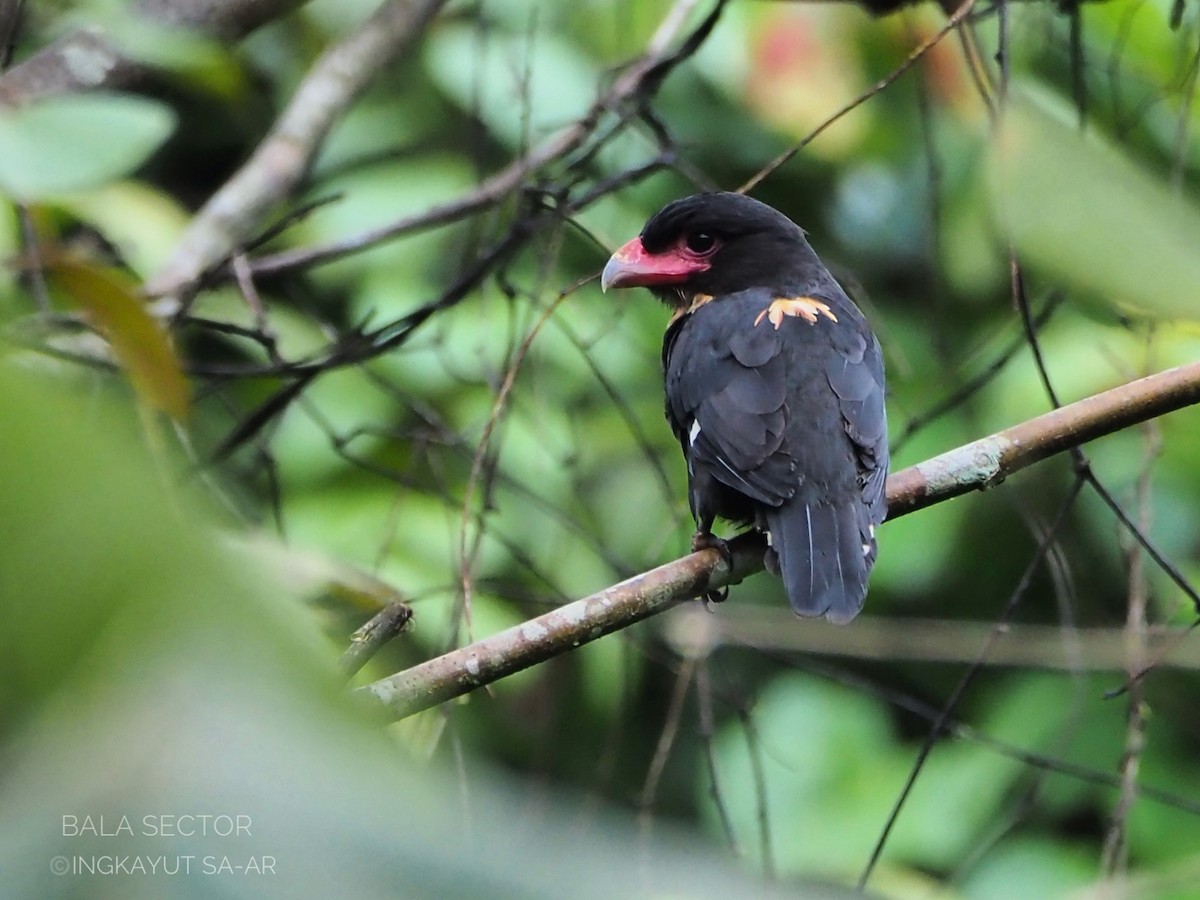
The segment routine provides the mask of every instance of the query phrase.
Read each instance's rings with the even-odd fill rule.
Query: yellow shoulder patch
[[[797,297],[780,297],[773,300],[770,305],[759,313],[754,322],[755,327],[766,317],[778,331],[785,317],[802,317],[810,324],[816,324],[819,314],[836,323],[837,319],[825,302],[806,296]]]

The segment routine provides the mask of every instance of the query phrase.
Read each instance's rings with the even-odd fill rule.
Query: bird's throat
[[[713,295],[701,293],[689,293],[679,290],[663,296],[664,301],[674,310],[670,321],[674,322],[681,318],[691,314],[714,299]]]

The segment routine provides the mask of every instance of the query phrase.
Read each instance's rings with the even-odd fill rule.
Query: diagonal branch
[[[527,622],[360,688],[361,692],[397,719],[426,709],[640,621],[707,591],[737,582],[760,570],[765,544],[753,532],[732,540],[733,564],[731,572],[713,549],[701,551],[658,567],[584,599],[577,600]],[[1154,374],[1073,403],[893,474],[888,482],[889,517],[895,518],[973,490],[985,489],[1044,458],[1149,419],[1200,402],[1200,362]]]
[[[1073,448],[1094,439],[1200,401],[1200,363],[1192,363],[1151,375],[1072,403],[894,474],[888,481],[888,515],[893,518],[972,490],[994,486],[1010,475],[1049,456]]]
[[[963,0],[939,31],[916,47],[903,62],[886,76],[849,103],[842,107],[822,122],[800,141],[785,150],[738,188],[738,193],[750,193],[763,181],[791,159],[826,130],[852,111],[884,90],[901,77],[949,34],[960,26],[974,8],[976,0]]]

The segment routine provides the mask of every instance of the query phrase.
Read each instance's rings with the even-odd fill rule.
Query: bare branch
[[[386,0],[359,28],[327,50],[308,72],[268,136],[259,145],[249,160],[211,197],[189,225],[170,259],[145,287],[151,295],[177,296],[191,289],[206,271],[229,256],[259,225],[269,209],[286,197],[304,175],[329,131],[384,66],[403,54],[447,0]]]
[[[584,599],[577,600],[527,622],[361,688],[398,718],[433,706],[641,620],[705,591],[711,584],[730,582],[727,572],[723,579],[715,570],[724,567],[716,550],[706,550],[658,567]],[[735,580],[740,580],[762,568],[762,546],[752,536],[729,542],[733,551]]]
[[[888,482],[889,517],[893,518],[963,493],[996,485],[1012,474],[1048,456],[1073,448],[1096,438],[1200,401],[1200,363],[1192,363],[1139,379],[1057,409],[894,474]]]
[[[149,66],[127,55],[102,27],[92,26],[66,35],[0,76],[0,102],[22,103],[53,95],[88,90],[129,87],[147,74]],[[135,5],[136,13],[150,24],[172,28],[185,28],[222,41],[237,40],[265,23],[280,17],[299,7],[305,0],[142,0]],[[9,3],[0,3],[0,9],[13,6]]]
[[[715,550],[696,552],[507,630],[371,684],[360,689],[398,718],[433,706],[654,615],[683,601],[737,582],[761,569],[765,544],[752,532],[732,541],[733,569],[728,570]],[[1145,377],[1068,405],[893,474],[888,483],[889,518],[895,518],[972,490],[991,487],[1018,471],[1057,452],[1200,401],[1200,362]]]
[[[265,275],[323,264],[370,248],[388,240],[455,222],[500,203],[525,183],[529,175],[577,150],[594,132],[605,114],[619,110],[633,99],[651,93],[669,70],[698,47],[714,26],[724,3],[719,2],[708,17],[689,37],[681,49],[673,53],[667,51],[695,4],[695,0],[680,0],[667,13],[643,55],[630,64],[611,86],[581,118],[557,133],[533,150],[483,181],[467,195],[374,229],[322,246],[283,251],[254,261],[251,268],[256,275]]]

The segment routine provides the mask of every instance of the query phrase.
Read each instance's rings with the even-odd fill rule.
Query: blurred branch
[[[860,616],[850,628],[813,620],[800,629],[788,610],[735,603],[715,617],[698,608],[685,607],[672,614],[667,637],[683,653],[723,646],[742,646],[767,651],[824,655],[868,660],[909,661],[956,664],[973,663],[995,627],[993,623],[958,620],[900,619],[889,617]],[[1130,667],[1131,654],[1126,628],[1077,628],[1068,635],[1057,625],[1008,624],[995,640],[983,665],[1064,671],[1121,671]],[[1200,671],[1200,643],[1181,644],[1178,638],[1191,632],[1187,627],[1147,627],[1142,635],[1147,653],[1161,652],[1163,667]]]
[[[1139,779],[1146,742],[1147,713],[1141,680],[1151,651],[1147,612],[1150,590],[1146,574],[1144,549],[1133,536],[1125,536],[1128,583],[1127,613],[1124,639],[1128,676],[1125,748],[1120,762],[1121,790],[1110,816],[1102,854],[1102,871],[1109,880],[1122,878],[1127,874],[1129,859],[1128,830],[1130,817],[1138,798]],[[1154,466],[1162,451],[1161,430],[1154,421],[1143,425],[1144,445],[1142,467],[1136,485],[1137,525],[1142,534],[1149,533],[1152,501],[1151,481]],[[1167,654],[1178,650],[1178,643],[1169,643],[1154,649],[1160,665]]]
[[[24,0],[0,0],[0,71],[6,69],[11,61],[12,56],[23,19],[24,7]]]
[[[713,549],[694,553],[507,630],[361,688],[397,719],[436,705],[634,623],[705,592],[733,584],[761,570],[765,544],[757,533],[747,533],[730,542],[734,562],[731,571]],[[1031,464],[1082,443],[1200,401],[1200,362],[1139,379],[1055,410],[893,474],[888,481],[889,518],[895,518],[970,491],[990,487]]]
[[[361,26],[324,52],[302,80],[284,112],[247,162],[207,201],[189,225],[171,257],[145,287],[148,294],[176,297],[193,289],[202,274],[229,256],[258,226],[265,214],[288,195],[307,171],[328,132],[383,67],[401,55],[421,33],[447,0],[385,0]]]
[[[83,28],[62,37],[0,76],[0,102],[23,103],[49,96],[78,91],[129,87],[145,76],[151,67],[123,52],[118,43],[99,25]],[[193,30],[220,41],[234,41],[266,23],[286,14],[303,4],[304,0],[140,0],[134,7],[134,14],[155,26]],[[22,5],[11,0],[1,0],[0,11]]]

